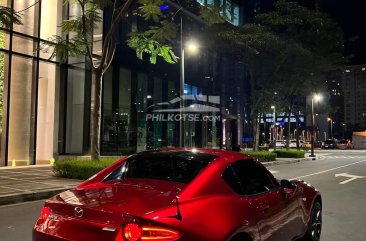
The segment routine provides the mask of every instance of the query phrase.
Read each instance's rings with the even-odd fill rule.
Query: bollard
[[[56,159],[52,158],[50,160],[50,165],[53,166],[54,166],[55,162],[55,160]]]

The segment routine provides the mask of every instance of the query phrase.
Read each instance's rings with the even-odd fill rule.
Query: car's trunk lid
[[[124,222],[127,215],[142,217],[147,213],[163,208],[168,207],[173,199],[179,194],[186,184],[158,180],[138,179],[127,179],[125,180],[99,184],[95,187],[84,188],[80,189],[73,189],[62,193],[54,197],[48,204],[53,212],[62,215],[95,222],[120,224]]]

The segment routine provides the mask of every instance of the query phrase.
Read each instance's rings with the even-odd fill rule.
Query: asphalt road
[[[0,241],[32,241],[32,230],[33,226],[40,214],[44,201],[44,200],[39,201],[29,202],[11,205],[0,206]]]
[[[320,154],[326,154],[321,160],[309,161],[293,164],[288,164],[269,167],[276,177],[280,179],[300,178],[312,184],[321,191],[323,198],[323,227],[321,241],[366,241],[366,235],[366,152],[350,151],[321,151]],[[0,241],[31,241],[31,231],[34,224],[40,213],[44,201],[31,202],[4,206],[0,206]],[[365,176],[365,178],[358,178],[354,176]],[[340,174],[337,178],[336,174]]]
[[[321,241],[366,241],[366,152],[356,151],[343,151],[335,150],[333,151],[317,151],[321,154],[327,154],[320,160],[303,162],[294,164],[275,166],[269,168],[278,179],[299,179],[303,179],[315,187],[321,192],[323,200],[323,228],[321,237]],[[365,178],[358,178],[354,176],[360,176]]]

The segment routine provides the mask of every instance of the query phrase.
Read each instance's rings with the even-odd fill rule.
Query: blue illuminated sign
[[[161,5],[160,7],[160,11],[166,11],[170,9],[170,6],[166,4],[165,5]]]

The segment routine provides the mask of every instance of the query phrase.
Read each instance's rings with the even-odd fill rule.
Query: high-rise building
[[[343,81],[344,103],[344,118],[346,126],[351,126],[354,131],[361,130],[365,130],[366,126],[366,65],[353,65],[351,66],[347,66],[343,73]]]
[[[329,103],[330,107],[328,115],[326,116],[326,120],[328,124],[328,138],[342,139],[344,135],[344,130],[343,124],[345,123],[344,118],[344,102],[343,83],[342,78],[343,76],[342,71],[338,70],[337,71],[333,71],[327,74],[326,86],[327,88],[326,98],[329,99]]]

